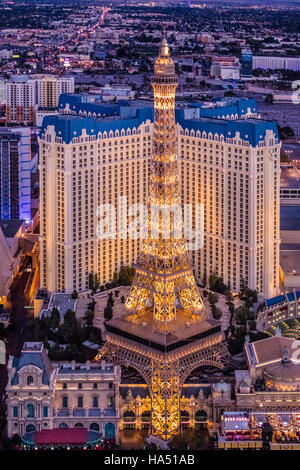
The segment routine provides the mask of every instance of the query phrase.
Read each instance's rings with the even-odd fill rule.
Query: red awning
[[[51,430],[43,430],[35,432],[35,445],[65,444],[76,445],[83,444],[87,443],[88,439],[88,430],[84,428],[58,428]]]

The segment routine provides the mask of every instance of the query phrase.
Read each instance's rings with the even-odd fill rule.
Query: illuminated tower
[[[203,306],[188,259],[185,243],[182,233],[181,220],[181,209],[179,191],[178,170],[175,129],[175,92],[178,82],[174,67],[174,61],[170,58],[168,45],[165,39],[161,42],[160,53],[155,63],[155,72],[152,78],[152,84],[154,91],[154,119],[153,146],[148,203],[148,235],[144,242],[141,255],[136,270],[136,275],[126,305],[126,310],[137,317],[145,314],[147,307],[151,304],[153,315],[153,329],[163,333],[170,333],[176,329],[177,307],[190,319],[203,318]]]
[[[183,383],[192,370],[203,364],[212,364],[221,368],[228,357],[227,350],[223,343],[220,323],[206,318],[203,305],[188,259],[183,232],[179,191],[174,112],[177,77],[165,38],[161,43],[159,55],[155,63],[155,72],[152,78],[152,84],[154,91],[154,122],[153,147],[148,202],[148,224],[141,255],[136,267],[136,274],[125,307],[123,316],[106,322],[106,342],[97,359],[106,355],[118,363],[136,368],[148,384],[151,396],[152,414],[152,437],[167,441],[180,430],[180,396]]]

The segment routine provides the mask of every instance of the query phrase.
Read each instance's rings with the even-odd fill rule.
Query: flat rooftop
[[[292,188],[295,189],[299,188],[300,190],[300,169],[294,168],[282,168],[281,166],[280,184],[280,188],[283,189],[288,189]]]
[[[300,205],[288,206],[282,205],[280,208],[280,230],[300,230]]]
[[[170,351],[194,341],[217,333],[221,333],[221,323],[215,320],[209,320],[205,319],[197,321],[192,320],[181,312],[177,316],[175,332],[167,334],[153,331],[152,309],[148,309],[145,314],[133,322],[128,320],[125,316],[121,318],[111,320],[105,323],[106,331],[120,335],[139,342],[152,348],[162,351]]]
[[[286,276],[300,276],[300,248],[299,244],[291,245],[288,244],[281,247],[280,254],[280,264],[282,269]]]

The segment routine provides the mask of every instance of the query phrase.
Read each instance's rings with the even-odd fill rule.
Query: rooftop
[[[86,113],[95,114],[95,117],[85,117],[73,114],[53,116],[45,116],[41,130],[41,135],[44,134],[48,126],[54,126],[55,132],[57,137],[61,137],[63,142],[70,143],[73,139],[81,136],[84,128],[87,134],[96,136],[100,133],[119,130],[118,131],[137,128],[148,120],[153,121],[153,107],[148,105],[148,107],[125,106],[121,106],[114,108],[105,115],[98,116],[102,105],[86,103],[87,108]],[[184,129],[192,130],[209,133],[227,138],[234,138],[238,132],[241,139],[247,141],[250,145],[255,146],[261,141],[265,139],[267,130],[272,130],[277,139],[279,138],[276,122],[270,121],[265,121],[258,119],[244,119],[230,120],[208,117],[185,119],[186,114],[184,109],[177,109],[175,113],[176,121]],[[75,110],[81,108],[83,104],[79,103],[73,105]],[[241,116],[243,110],[238,111]],[[98,109],[93,109],[94,105]]]
[[[281,362],[282,358],[282,352],[285,346],[291,355],[294,338],[289,338],[278,336],[272,336],[272,337],[253,342],[254,343],[246,343],[244,347],[245,349],[248,364],[251,365],[261,366],[278,362]]]
[[[281,169],[280,181],[280,185],[281,189],[288,189],[293,188],[295,189],[300,188],[300,169],[287,167],[282,166]]]
[[[280,208],[280,230],[300,230],[300,205],[292,205],[290,206],[286,205],[282,205]],[[299,183],[299,189],[300,187],[300,181]],[[282,245],[281,248],[282,250]]]
[[[16,234],[24,222],[24,220],[16,219],[0,219],[0,225],[4,235],[7,238],[13,238]]]
[[[106,330],[111,333],[127,337],[129,339],[138,340],[149,347],[162,351],[167,350],[174,350],[174,348],[185,346],[187,344],[211,335],[220,334],[221,329],[220,322],[213,320],[202,320],[194,321],[183,314],[178,314],[174,333],[166,334],[154,331],[152,326],[153,318],[152,310],[148,309],[143,316],[136,319],[134,323],[127,320],[123,317],[118,319],[113,319],[105,323]]]

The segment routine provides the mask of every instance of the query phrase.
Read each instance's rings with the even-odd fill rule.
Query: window
[[[81,389],[82,389],[82,383],[78,383],[78,388]]]
[[[67,389],[67,384],[65,383],[63,383],[63,389]]]
[[[26,417],[29,418],[34,418],[34,405],[32,404],[28,404],[26,407]]]
[[[98,408],[98,397],[97,396],[93,396],[93,406],[94,408]]]
[[[48,417],[48,406],[43,406],[43,417]]]
[[[13,409],[13,417],[18,417],[18,406],[14,406]]]
[[[114,407],[114,399],[111,395],[111,397],[108,397],[108,407]]]
[[[82,408],[83,406],[83,398],[84,397],[80,396],[78,398],[78,408]]]
[[[27,379],[27,385],[32,385],[33,383],[33,377],[32,376],[28,376]]]
[[[113,384],[111,381],[109,384],[109,389],[112,389],[113,388]]]
[[[67,396],[63,396],[62,399],[62,406],[63,408],[67,408],[68,406],[68,398]]]
[[[99,384],[95,383],[93,385],[94,390],[95,389],[97,389],[97,385]]]

